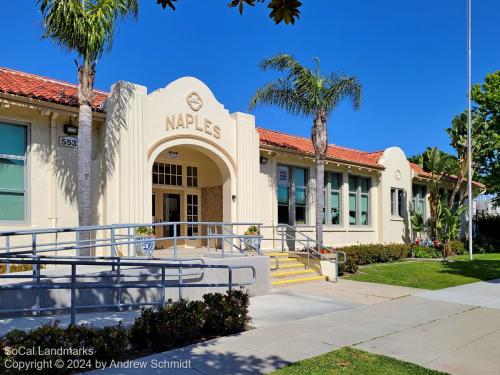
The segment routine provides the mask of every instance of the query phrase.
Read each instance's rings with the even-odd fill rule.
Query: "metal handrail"
[[[312,253],[317,256],[321,259],[328,261],[335,264],[336,272],[336,283],[338,280],[338,264],[344,264],[347,260],[347,255],[344,251],[334,250],[335,257],[333,262],[332,258],[327,257],[318,250],[321,247],[316,240],[311,238],[305,234],[293,227],[287,224],[279,224],[275,226],[265,226],[263,224],[260,228],[264,229],[268,228],[273,229],[273,234],[275,229],[277,228],[278,234],[282,234],[280,238],[282,251],[284,251],[285,240],[291,240],[300,244],[306,249],[307,257],[307,267],[310,268],[310,254]],[[339,253],[343,255],[342,261],[339,261],[338,256]],[[299,239],[295,236],[298,234],[304,237],[303,239]],[[303,251],[291,250],[297,253],[302,253]],[[310,246],[311,243],[317,247],[315,248]],[[291,231],[294,235],[293,237],[288,231]],[[272,240],[275,240],[274,235],[273,236]]]
[[[263,240],[263,236],[259,235],[244,235],[243,239],[241,235],[236,238],[239,239],[239,246],[235,244],[233,240],[235,237],[230,235],[228,236],[224,236],[224,240],[233,247],[235,247],[243,254],[247,255],[246,245],[255,250],[259,255],[262,255],[261,246],[261,241]],[[258,239],[256,247],[252,246],[249,242],[245,241],[245,239]],[[232,231],[230,231],[226,228],[223,228],[228,234],[232,234]],[[242,240],[243,240],[244,246],[242,244]]]
[[[26,255],[16,257],[0,257],[0,263],[9,263],[14,258],[17,264],[28,264],[32,266],[34,272],[33,276],[14,274],[0,274],[0,278],[11,279],[32,278],[30,283],[21,282],[14,284],[0,284],[0,290],[38,290],[35,306],[31,308],[7,309],[2,309],[0,304],[0,313],[11,313],[34,312],[39,315],[43,311],[53,312],[70,310],[72,325],[76,322],[77,311],[81,309],[112,307],[120,310],[124,307],[148,306],[155,305],[164,306],[166,302],[166,288],[179,288],[179,298],[183,298],[182,288],[222,287],[231,290],[235,287],[241,287],[254,284],[256,280],[256,269],[250,265],[204,264],[203,259],[201,264],[185,263],[185,260],[177,259],[171,262],[144,261],[136,259],[124,261],[121,257],[99,257],[99,259],[82,259],[86,257],[64,258],[31,257]],[[80,289],[107,289],[116,290],[117,299],[115,303],[95,305],[77,305],[76,291]],[[184,277],[190,275],[182,270],[186,269],[228,269],[228,283],[190,283],[184,281]],[[114,274],[105,276],[116,278],[115,282],[77,282],[77,278],[87,277],[90,275],[77,275],[77,266],[89,265],[103,267],[107,266],[114,269]],[[161,288],[161,296],[159,301],[128,303],[122,303],[122,292],[124,288],[144,289],[149,288]],[[70,290],[71,300],[69,307],[41,307],[40,290],[63,289]],[[150,281],[132,282],[124,280],[124,277],[138,277],[134,275],[126,275],[122,273],[123,267],[140,267],[155,268],[161,270],[161,281]],[[71,266],[71,274],[60,276],[41,275],[42,265]],[[233,271],[238,269],[247,269],[252,271],[252,279],[238,282],[233,282]],[[53,280],[62,278],[69,278],[70,282],[43,283],[44,280]],[[166,276],[178,276],[178,282],[166,281]],[[166,274],[166,269],[176,269],[180,272],[174,274]],[[151,277],[160,277],[160,274],[152,274]]]
[[[134,255],[137,256],[137,246],[151,240],[155,242],[167,240],[173,243],[174,258],[177,258],[177,246],[179,240],[207,240],[208,242],[220,240],[224,244],[231,243],[230,251],[233,255],[235,238],[240,240],[254,236],[234,233],[233,227],[254,226],[260,227],[261,223],[196,222],[184,221],[174,222],[135,223],[77,227],[67,227],[21,230],[14,230],[0,231],[0,240],[5,238],[5,247],[0,247],[0,255],[13,254],[19,255],[29,253],[35,255],[45,253],[66,251],[70,250],[78,252],[82,250],[101,248],[110,250],[110,256],[117,256],[117,248],[125,246],[129,257],[131,253],[131,244],[133,247]],[[166,228],[170,227],[172,235],[153,237],[146,239],[136,232],[139,227],[155,228],[159,227]],[[207,235],[195,234],[190,236],[179,233],[180,226],[205,226],[209,229]],[[40,236],[47,235],[56,236],[60,234],[75,234],[75,240],[64,239],[61,241],[50,239],[46,242],[40,241]],[[94,233],[96,238],[86,239],[80,239],[80,233]],[[209,228],[216,228],[221,227],[221,233],[211,233]],[[24,241],[29,243],[15,244],[17,238]],[[225,257],[225,246],[222,246],[222,256]],[[7,267],[7,273],[11,268]]]

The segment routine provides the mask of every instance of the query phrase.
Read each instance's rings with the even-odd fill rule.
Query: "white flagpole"
[[[468,116],[467,139],[468,149],[467,147],[468,157],[468,176],[467,180],[468,186],[468,214],[469,254],[469,259],[473,260],[473,221],[472,205],[473,200],[472,189],[472,171],[471,148],[471,76],[471,47],[472,39],[471,41],[472,16],[471,18],[472,10],[472,0],[467,0],[467,78],[468,100]]]

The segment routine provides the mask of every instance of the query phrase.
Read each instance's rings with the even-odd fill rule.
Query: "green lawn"
[[[347,347],[313,358],[294,363],[284,368],[271,373],[277,375],[307,375],[311,374],[316,375],[324,374],[326,375],[343,374],[347,375],[351,374],[356,375],[362,374],[369,375],[381,374],[388,375],[414,375],[443,374],[443,373],[427,369],[411,363],[401,361],[388,357],[374,354],[348,347]]]
[[[488,254],[476,254],[473,261],[468,261],[466,256],[453,257],[452,261],[410,261],[387,264],[380,264],[367,267],[361,268],[358,273],[346,277],[353,280],[380,283],[435,290],[479,281],[500,278],[500,253],[492,253]]]

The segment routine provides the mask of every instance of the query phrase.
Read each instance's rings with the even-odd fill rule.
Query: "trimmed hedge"
[[[357,245],[340,248],[337,250],[344,251],[347,255],[347,260],[345,264],[339,264],[339,275],[346,273],[354,273],[358,271],[360,265],[365,265],[377,263],[386,263],[399,261],[409,257],[420,258],[438,258],[442,257],[442,251],[433,247],[419,246],[408,244],[367,244],[363,245]],[[464,245],[461,241],[455,240],[448,243],[450,249],[453,254],[460,255],[464,253],[465,249]]]
[[[357,272],[359,265],[365,265],[375,263],[381,263],[394,262],[408,257],[410,253],[411,245],[405,244],[369,244],[365,245],[355,245],[341,248],[340,250],[345,252],[347,256],[347,260],[345,264],[339,264],[339,274],[341,275],[347,272],[352,273]]]
[[[248,313],[250,297],[246,290],[235,290],[224,293],[214,293],[203,295],[203,301],[192,301],[180,300],[155,309],[150,308],[142,310],[132,326],[127,329],[120,324],[112,327],[98,328],[86,325],[72,325],[62,329],[57,322],[44,325],[29,331],[13,330],[0,340],[0,374],[20,374],[26,371],[7,368],[6,359],[17,362],[34,361],[54,361],[61,360],[65,363],[76,360],[88,361],[82,370],[91,370],[97,361],[123,360],[131,357],[143,355],[144,351],[164,351],[220,336],[244,331],[250,320]],[[43,368],[43,374],[68,374],[76,371],[64,365],[64,368]],[[27,357],[25,353],[14,353],[18,348],[34,348],[36,353]],[[56,351],[60,348],[71,351],[61,353]],[[77,350],[84,347],[85,351]]]

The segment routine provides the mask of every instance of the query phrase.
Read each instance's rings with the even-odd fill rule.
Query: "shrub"
[[[347,258],[347,263],[339,265],[339,274],[342,274],[346,272],[350,272],[352,273],[357,271],[359,265],[365,265],[375,263],[384,263],[397,261],[408,257],[410,251],[411,245],[407,244],[368,244],[366,245],[359,245],[344,247],[338,250],[346,252]]]
[[[442,257],[442,251],[438,250],[433,247],[421,246],[415,246],[411,249],[414,258],[438,258]]]
[[[500,226],[500,216],[496,216],[483,214],[476,216],[475,220],[477,228],[477,233],[474,239],[475,251],[484,252],[496,252],[500,251],[500,237],[498,233]]]
[[[163,350],[187,345],[205,338],[239,332],[243,330],[250,319],[248,315],[249,295],[245,290],[234,290],[224,294],[216,293],[203,295],[203,301],[191,301],[181,300],[157,309],[144,309],[128,331],[121,324],[113,327],[97,328],[86,325],[73,325],[62,329],[57,322],[44,325],[30,331],[12,330],[4,338],[0,338],[0,373],[4,374],[19,373],[5,368],[6,347],[40,348],[40,352],[29,360],[55,360],[80,359],[106,361],[123,358],[133,350],[140,351],[153,348]],[[45,351],[58,348],[87,348],[87,352],[73,353],[61,353]],[[44,369],[45,374],[70,374],[72,370],[67,368],[59,369]],[[13,360],[23,361],[27,358],[17,358],[9,356]]]
[[[465,253],[466,251],[465,246],[463,242],[459,240],[453,240],[449,241],[448,245],[452,253],[453,254],[457,255],[461,255]]]
[[[53,322],[29,331],[13,330],[7,333],[0,346],[15,347],[36,348],[40,351],[33,356],[33,360],[48,360],[55,361],[59,359],[65,360],[72,359],[79,359],[108,361],[124,353],[129,348],[129,342],[127,332],[121,324],[113,327],[97,328],[85,325],[71,325],[66,328],[61,328],[57,322]],[[75,349],[82,348],[86,348],[87,352],[82,351],[69,353],[50,353],[49,350],[54,348]],[[66,369],[54,369],[43,370],[47,373],[56,374],[68,373]],[[15,355],[12,359],[16,359],[22,361],[27,360],[20,355],[18,359]],[[0,365],[0,369],[3,370],[1,366],[5,364],[3,361]]]
[[[193,301],[181,300],[163,307],[154,310],[150,308],[143,310],[141,314],[135,321],[130,331],[130,335],[131,343],[137,348],[145,347],[150,348],[154,347],[166,349],[180,346],[188,344],[200,338],[203,325],[203,317],[205,307],[201,301]]]
[[[217,335],[225,335],[239,332],[245,330],[245,325],[249,322],[248,309],[250,297],[247,291],[241,290],[232,290],[223,295],[219,293],[211,293],[203,295],[203,300],[206,306],[204,319],[205,323],[203,329],[204,333],[210,336]]]

